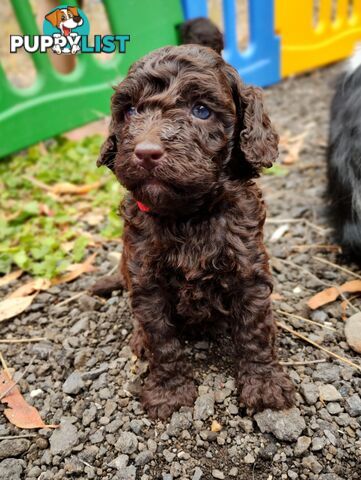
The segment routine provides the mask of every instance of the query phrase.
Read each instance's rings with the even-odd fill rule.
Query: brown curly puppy
[[[181,334],[195,328],[203,331],[226,320],[231,329],[235,349],[236,377],[241,400],[246,406],[259,410],[267,407],[279,409],[292,406],[294,395],[293,384],[278,363],[275,342],[276,331],[271,309],[272,282],[263,240],[265,209],[260,191],[253,180],[263,167],[270,167],[278,154],[278,138],[263,107],[261,91],[244,85],[235,70],[210,48],[193,45],[166,47],[150,53],[132,66],[127,77],[116,89],[112,99],[112,119],[109,137],[104,144],[98,164],[108,166],[129,192],[121,206],[125,222],[123,255],[121,265],[122,276],[129,291],[135,322],[132,345],[136,355],[144,354],[149,361],[150,372],[142,391],[142,403],[151,416],[164,418],[183,405],[192,405],[196,395],[191,366],[186,360],[182,351]],[[103,289],[118,287],[119,280],[110,279]]]

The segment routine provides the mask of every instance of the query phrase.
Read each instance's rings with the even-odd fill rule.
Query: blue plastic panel
[[[242,51],[239,50],[237,38],[237,27],[236,0],[223,0],[224,35],[225,41],[225,48],[223,55],[226,61],[232,64],[238,71],[240,75],[246,83],[254,84],[260,86],[267,86],[277,82],[281,79],[280,68],[280,39],[274,32],[274,0],[248,0],[249,16],[249,31],[250,33],[249,44],[246,50]],[[189,19],[201,16],[208,16],[207,0],[182,0],[183,7],[185,18]]]

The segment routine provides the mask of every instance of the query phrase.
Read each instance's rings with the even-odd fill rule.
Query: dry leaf
[[[302,133],[293,137],[292,138],[289,131],[286,132],[285,135],[281,136],[279,144],[286,152],[286,154],[282,161],[283,164],[289,165],[293,164],[297,162],[304,143],[304,141],[312,125],[307,125],[305,131]]]
[[[21,286],[10,294],[7,298],[14,298],[27,296],[33,293],[41,290],[43,291],[48,289],[52,286],[50,280],[44,279],[34,279],[36,280],[32,280]]]
[[[10,379],[3,369],[0,373],[0,396],[1,402],[8,405],[8,408],[5,408],[4,413],[7,419],[14,425],[19,428],[25,429],[40,428],[57,428],[57,425],[46,425],[41,418],[39,413],[36,408],[30,405],[25,401],[14,381]],[[8,389],[13,386],[7,394]]]
[[[69,183],[61,183],[53,185],[49,187],[49,191],[57,195],[62,194],[70,194],[81,195],[85,194],[94,189],[99,188],[102,184],[101,180],[91,184],[77,185]]]
[[[8,298],[0,302],[0,322],[11,318],[16,316],[20,314],[29,307],[36,295],[35,293],[34,295],[30,295],[22,297]]]
[[[361,292],[361,280],[353,280],[348,282],[347,282],[337,288],[335,287],[331,287],[324,290],[313,296],[307,303],[310,308],[314,310],[324,305],[334,301],[338,298],[341,293],[348,293]]]
[[[71,265],[68,268],[68,272],[60,276],[53,279],[51,283],[53,285],[58,285],[62,283],[66,283],[70,282],[74,280],[83,274],[95,271],[97,269],[92,264],[96,256],[96,253],[94,253],[85,260],[85,262]]]
[[[20,277],[22,275],[23,271],[21,270],[16,270],[0,278],[0,287],[4,286]]]
[[[342,320],[345,321],[346,321],[347,317],[347,312],[348,304],[346,300],[343,300],[341,303],[342,316]]]

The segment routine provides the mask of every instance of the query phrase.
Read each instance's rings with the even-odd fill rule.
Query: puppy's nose
[[[142,142],[137,144],[134,151],[136,157],[139,164],[143,167],[149,170],[153,169],[158,164],[164,153],[164,150],[162,146],[156,143],[146,142]]]
[[[74,16],[73,19],[76,23],[79,23],[81,20],[81,16]]]

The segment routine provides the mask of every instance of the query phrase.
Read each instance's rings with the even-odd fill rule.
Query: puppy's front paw
[[[56,46],[55,44],[52,48],[53,52],[59,55],[62,53],[61,48],[58,44]]]
[[[197,393],[194,383],[186,379],[176,377],[177,385],[174,386],[174,378],[166,384],[156,384],[153,379],[148,378],[146,382],[141,395],[142,403],[149,416],[152,418],[166,419],[175,411],[184,406],[193,406]]]
[[[278,410],[289,408],[294,404],[295,397],[294,386],[288,375],[282,369],[278,364],[271,366],[251,365],[246,373],[239,377],[238,382],[241,403],[245,404],[245,406],[258,412],[267,408]]]
[[[71,54],[75,54],[80,51],[80,49],[79,45],[73,45],[71,49]]]

